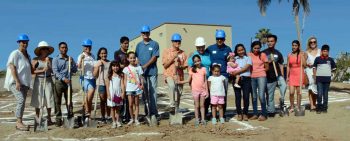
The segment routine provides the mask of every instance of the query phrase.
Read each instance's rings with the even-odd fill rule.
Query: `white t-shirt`
[[[210,76],[208,79],[209,82],[211,82],[210,91],[210,95],[213,96],[225,96],[225,92],[224,85],[223,81],[226,79],[224,76],[221,75],[217,77],[215,76]]]
[[[139,84],[141,83],[140,78],[140,77],[143,73],[142,67],[140,66],[135,67],[131,65],[128,66],[123,69],[123,72],[127,78],[126,91],[137,91],[138,87],[138,83]],[[131,70],[132,73],[130,73]],[[130,68],[130,71],[129,70]]]
[[[15,83],[15,81],[12,75],[9,65],[12,64],[16,67],[17,74],[21,84],[26,86],[30,87],[30,85],[32,77],[31,70],[30,58],[29,56],[29,60],[18,50],[14,50],[10,55],[8,59],[7,66],[7,71],[4,86],[9,92],[10,90],[10,88],[9,88],[12,83]]]
[[[83,62],[84,60],[84,78],[89,79],[94,79],[93,72],[95,61],[96,63],[95,58],[93,54],[89,55],[91,56],[87,55],[85,52],[79,55],[77,61],[78,59],[78,63],[82,62],[81,61],[81,57],[84,53],[85,56]]]

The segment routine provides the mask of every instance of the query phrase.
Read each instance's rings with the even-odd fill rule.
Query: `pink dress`
[[[291,55],[288,56],[289,60],[289,86],[300,86],[300,79],[301,71],[300,73],[301,65],[301,55],[298,56],[298,63],[297,60],[297,56]]]
[[[238,64],[234,62],[227,62],[227,73],[230,73],[240,70],[240,67],[238,67]],[[236,66],[237,67],[232,67],[232,66]]]

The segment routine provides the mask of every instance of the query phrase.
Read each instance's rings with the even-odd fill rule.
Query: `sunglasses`
[[[308,43],[312,44],[313,43],[317,43],[317,41],[311,41]]]

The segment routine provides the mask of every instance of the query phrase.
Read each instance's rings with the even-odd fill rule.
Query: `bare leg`
[[[294,110],[294,99],[295,87],[293,86],[291,86],[289,87],[290,91],[290,112]]]
[[[199,98],[195,99],[197,98],[194,98],[194,107],[195,115],[195,119],[198,120],[199,118]]]
[[[301,96],[300,87],[296,87],[297,95],[297,106],[298,110],[300,110],[301,102]]]
[[[223,105],[222,104],[218,104],[219,112],[220,119],[221,118],[225,117],[223,115]]]
[[[86,108],[87,108],[86,112],[91,116],[92,107],[92,103],[94,96],[95,89],[89,89],[87,93],[87,100],[86,104],[87,102]]]
[[[138,120],[139,110],[139,95],[138,95],[134,97],[135,101],[135,120]]]
[[[212,113],[212,118],[216,118],[217,106],[218,105],[213,105],[212,103],[212,109],[211,107]]]
[[[118,121],[116,115],[116,111],[117,107],[112,107],[111,110],[111,114],[112,118],[111,116],[113,123],[116,123]]]
[[[129,103],[129,111],[131,119],[132,120],[136,119],[134,117],[134,112],[133,108],[134,102],[134,96],[129,95],[128,97]]]
[[[199,103],[200,101],[200,105],[201,119],[204,120],[205,120],[205,115],[206,117],[205,112],[205,106],[204,105],[205,101],[205,97],[201,96],[200,95],[200,99]]]

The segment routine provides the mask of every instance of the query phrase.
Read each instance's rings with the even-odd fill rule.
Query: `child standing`
[[[120,109],[123,104],[123,100],[125,97],[124,89],[123,74],[121,71],[119,62],[113,61],[110,64],[108,71],[108,77],[106,78],[107,100],[107,106],[111,107],[111,113],[113,122],[112,127],[112,128],[121,127],[121,124],[119,118],[120,114],[119,116]]]
[[[141,66],[137,65],[135,52],[131,52],[133,51],[127,53],[127,58],[130,64],[123,69],[124,77],[124,82],[126,85],[126,95],[128,96],[129,106],[129,111],[131,118],[128,124],[129,125],[130,125],[135,122],[135,125],[140,125],[139,120],[138,122],[139,106],[139,95],[141,95],[143,91],[143,80],[142,76],[143,72]],[[134,109],[135,106],[135,111]]]
[[[189,77],[187,81],[180,81],[178,82],[179,84],[190,83],[190,84],[192,91],[192,95],[194,100],[195,112],[195,126],[198,127],[200,121],[199,118],[199,109],[200,107],[201,120],[202,118],[201,123],[204,125],[206,125],[205,116],[205,111],[204,104],[205,100],[208,96],[208,89],[206,77],[206,68],[202,66],[201,65],[201,59],[199,55],[195,55],[191,58],[194,63],[192,67],[189,71]]]
[[[221,66],[217,64],[214,64],[212,67],[212,77],[211,75],[208,79],[208,82],[210,90],[211,103],[212,107],[212,124],[214,124],[214,126],[217,122],[216,117],[217,108],[219,109],[220,123],[222,123],[222,125],[225,121],[223,117],[223,106],[225,103],[224,99],[225,97],[225,92],[224,85],[225,77],[221,75],[220,74],[220,68]]]
[[[240,66],[239,68],[237,62],[236,64],[235,53],[231,52],[231,54],[230,52],[227,58],[228,62],[227,63],[227,73],[231,73],[237,71],[241,70],[240,69]],[[239,88],[240,88],[239,82],[240,78],[239,75],[237,76],[235,76],[235,82],[234,87]]]
[[[331,78],[331,72],[335,70],[336,69],[336,65],[333,59],[334,58],[329,57],[329,48],[331,48],[327,45],[323,45],[321,49],[321,56],[317,57],[316,58],[314,62],[313,68],[315,80],[316,80],[318,94],[317,95],[317,106],[316,113],[319,114],[322,112],[327,114],[328,102],[328,91],[330,86]]]

